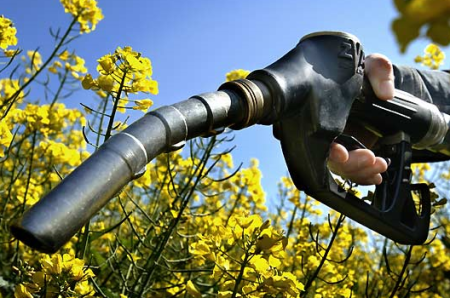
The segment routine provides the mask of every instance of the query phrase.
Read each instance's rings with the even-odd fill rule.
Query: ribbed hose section
[[[26,212],[21,220],[11,226],[11,230],[14,236],[29,246],[43,252],[54,253],[63,245],[80,229],[139,172],[156,156],[165,151],[169,151],[175,146],[197,136],[210,134],[220,127],[227,127],[242,120],[240,99],[232,92],[218,91],[197,96],[172,106],[165,106],[146,115],[123,131],[112,137],[91,156],[34,206]]]

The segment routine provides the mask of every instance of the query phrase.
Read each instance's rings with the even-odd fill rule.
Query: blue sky
[[[153,78],[159,82],[160,93],[152,98],[157,106],[171,104],[188,98],[193,95],[216,90],[223,81],[227,72],[237,68],[252,70],[262,68],[273,62],[294,47],[301,37],[312,32],[325,30],[344,31],[354,34],[360,39],[367,53],[379,52],[387,55],[395,64],[412,65],[414,57],[422,52],[427,40],[415,41],[404,55],[400,53],[390,27],[392,21],[397,15],[392,1],[382,0],[347,0],[343,1],[319,0],[312,1],[300,0],[149,0],[98,0],[106,18],[98,24],[97,30],[75,41],[71,46],[77,54],[85,59],[90,72],[94,73],[97,59],[106,53],[113,52],[117,46],[130,46],[152,60],[154,71]],[[64,13],[62,6],[57,0],[2,0],[0,14],[13,20],[18,30],[19,47],[25,50],[33,50],[39,47],[42,55],[48,54],[53,45],[48,29],[66,28],[70,21],[70,16]],[[263,173],[263,184],[270,200],[276,197],[276,185],[280,177],[288,173],[278,142],[273,138],[271,127],[255,126],[235,133],[234,164],[244,163],[248,167],[250,158],[260,159],[260,167]],[[93,96],[88,91],[80,91],[65,104],[79,108],[79,102],[84,102]]]

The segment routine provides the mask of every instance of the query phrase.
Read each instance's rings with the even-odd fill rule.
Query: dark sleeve
[[[450,74],[444,71],[423,71],[408,67],[394,65],[395,86],[396,88],[412,94],[419,98],[436,105],[442,113],[450,114]],[[440,153],[436,153],[426,150],[413,150],[413,162],[433,162],[449,160],[450,157]]]
[[[426,101],[437,105],[440,111],[450,115],[450,74],[443,71],[434,71],[418,70],[413,68],[402,66],[394,66],[395,86],[396,88],[410,93]]]

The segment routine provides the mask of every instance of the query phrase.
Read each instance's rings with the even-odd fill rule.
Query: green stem
[[[113,107],[107,128],[104,141],[106,142],[110,137],[112,132],[112,129],[116,112],[117,112],[118,105],[120,100],[120,96],[122,92],[124,85],[125,80],[128,72],[124,71],[124,74],[121,80],[118,92],[117,92]]]
[[[35,152],[36,138],[37,133],[36,130],[33,134],[32,145],[30,157],[30,163],[28,171],[28,176],[26,184],[26,188],[24,196],[24,201],[22,207],[22,214],[25,210],[25,209],[27,198],[28,193],[32,175],[33,168],[34,150]]]
[[[413,245],[410,245],[408,250],[405,256],[405,260],[404,261],[403,266],[399,275],[393,290],[392,291],[391,295],[388,297],[393,298],[400,287],[400,285],[403,281],[403,275],[404,275],[408,265],[411,258],[412,253]]]
[[[57,92],[56,92],[52,101],[50,105],[50,108],[53,108],[54,105],[57,101],[61,92],[62,92],[63,86],[64,86],[68,76],[68,69],[65,69],[65,72],[63,77],[58,88]]]
[[[329,243],[321,260],[318,267],[316,269],[312,275],[308,280],[304,288],[304,292],[302,293],[301,297],[305,297],[307,294],[309,289],[313,282],[317,277],[326,260],[329,253],[330,252],[335,239],[336,239],[338,232],[339,229],[345,218],[345,216],[341,214],[335,227],[333,232]],[[318,239],[315,240],[318,241]]]
[[[19,161],[19,159],[17,158],[13,158],[19,156],[19,154],[22,148],[22,146],[26,137],[25,135],[18,143],[17,141],[17,151],[16,156],[12,157],[12,156],[7,157],[13,159],[14,159],[13,167],[12,168],[8,177],[9,178],[9,182],[4,181],[3,183],[4,185],[8,185],[7,195],[4,197],[6,198],[2,205],[0,218],[0,222],[2,222],[6,217],[7,210],[7,206],[10,202],[11,198],[11,194],[14,188],[14,185],[17,179],[22,175],[23,167],[24,166],[19,166],[17,161]],[[0,169],[0,173],[2,174],[2,179],[3,181],[3,176],[6,172],[6,170],[3,170],[3,163],[2,165],[2,169]],[[15,135],[17,134],[18,128],[14,134]],[[9,154],[11,154],[12,150],[11,150]],[[16,173],[17,170],[17,175]]]
[[[25,191],[24,196],[21,213],[23,214],[25,211],[26,204],[29,188],[31,181],[33,170],[33,164],[36,141],[37,133],[38,132],[34,131],[33,135],[31,151],[30,158],[30,162],[28,170],[28,174]],[[16,266],[18,266],[19,256],[18,249],[19,251],[19,242],[17,239],[16,249],[16,253],[14,262]]]
[[[286,238],[290,238],[289,237],[293,229],[294,221],[295,221],[296,213],[298,209],[298,208],[299,207],[295,206],[294,210],[293,210],[291,219],[289,223],[288,230],[286,234]]]
[[[302,223],[304,218],[305,218],[308,205],[308,198],[309,197],[305,196],[305,202],[303,206],[301,216],[299,220],[300,223]],[[296,266],[296,259],[294,258],[293,257],[291,267],[291,271],[295,271],[294,270]],[[296,241],[294,245],[294,247],[299,244],[302,240],[301,241],[300,237],[297,237]],[[299,199],[300,201],[300,197],[299,195]]]
[[[240,269],[239,274],[235,282],[235,284],[231,298],[236,298],[236,297],[238,293],[240,282],[242,281],[246,266],[251,256],[252,255],[247,252],[249,251],[245,251],[245,256]]]
[[[196,179],[193,186],[189,188],[189,193],[185,195],[177,217],[171,221],[167,230],[163,238],[159,243],[158,247],[157,247],[149,258],[144,267],[149,269],[147,270],[145,279],[136,297],[143,297],[146,289],[154,273],[157,266],[156,266],[167,244],[170,239],[173,232],[181,219],[183,212],[187,206],[198,184],[203,177],[203,173],[206,166],[206,163],[210,156],[215,143],[211,141],[201,159],[200,166],[193,175]],[[144,274],[142,274],[140,279],[139,277],[134,284],[132,288],[136,288],[141,278],[143,278]]]

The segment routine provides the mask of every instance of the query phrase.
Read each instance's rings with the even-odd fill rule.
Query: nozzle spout
[[[261,103],[256,107],[251,103],[256,95],[261,102],[262,93],[256,85],[249,81],[245,85],[250,88],[253,98],[247,99],[237,87],[231,90],[225,86],[220,91],[198,95],[187,100],[170,106],[165,106],[149,113],[123,131],[113,136],[92,155],[35,205],[24,214],[22,218],[11,226],[11,231],[14,236],[29,246],[46,253],[54,253],[72,237],[79,230],[138,173],[144,168],[146,164],[159,154],[176,149],[187,140],[199,136],[206,136],[217,133],[219,128],[234,126],[240,128],[259,122],[255,117],[263,117],[261,113],[251,109],[263,109]]]

